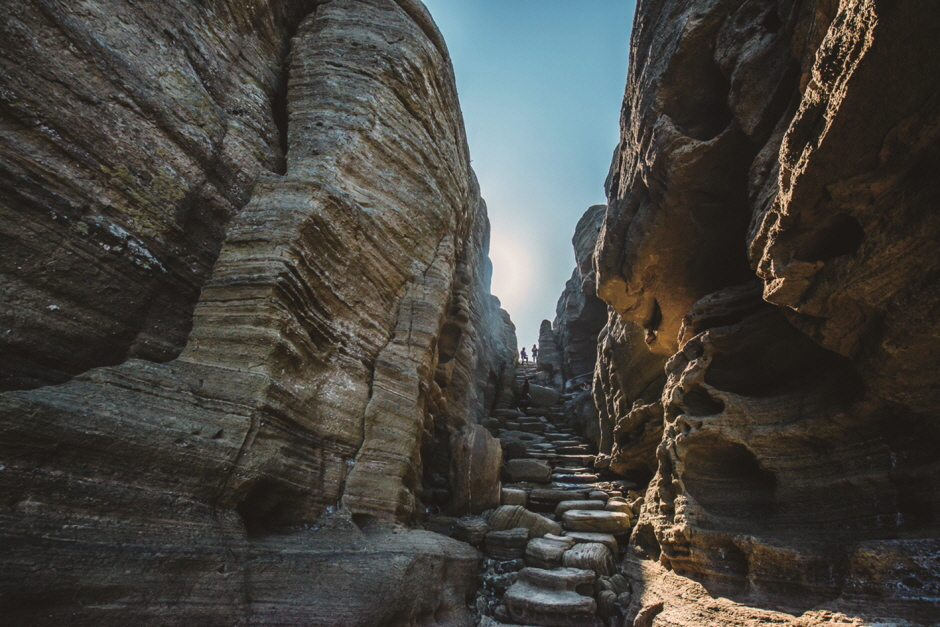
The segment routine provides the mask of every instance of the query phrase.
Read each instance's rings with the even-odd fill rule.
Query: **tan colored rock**
[[[563,523],[566,529],[573,531],[579,531],[618,534],[629,532],[631,525],[629,516],[619,512],[583,510],[569,510],[563,516]]]
[[[634,511],[628,502],[622,499],[615,499],[613,498],[607,501],[605,508],[608,511],[621,512],[627,514],[632,518],[636,517]]]
[[[514,357],[513,329],[488,291],[487,218],[470,165],[452,71],[442,40],[424,6],[410,0],[195,4],[173,0],[147,5],[102,1],[80,8],[45,2],[6,3],[0,13],[17,34],[0,39],[4,100],[2,157],[9,175],[0,208],[12,247],[0,262],[4,288],[2,363],[5,389],[69,382],[0,394],[0,492],[20,496],[3,502],[3,537],[26,551],[0,565],[4,614],[24,624],[109,624],[243,622],[249,614],[258,625],[412,623],[437,613],[458,625],[470,621],[465,597],[475,585],[480,555],[454,539],[406,529],[429,505],[418,501],[437,475],[448,476],[451,436],[506,398],[506,362]],[[309,579],[324,566],[332,576]]]
[[[873,623],[903,623],[923,611],[901,574],[936,537],[936,525],[916,513],[938,510],[938,470],[930,466],[940,435],[919,425],[937,424],[938,316],[936,243],[940,225],[929,219],[937,197],[933,155],[940,140],[935,79],[923,69],[940,55],[939,10],[908,2],[887,6],[865,0],[844,2],[710,4],[706,7],[677,1],[646,3],[637,14],[619,146],[607,180],[608,207],[594,257],[599,295],[615,310],[601,339],[594,388],[602,420],[601,463],[636,482],[652,478],[633,538],[635,549],[678,575],[693,578],[703,587],[696,591],[646,571],[631,573],[631,584],[650,587],[631,607],[626,625],[826,624],[820,612],[797,619],[715,600],[759,594],[762,606],[785,605],[798,614],[839,595],[839,609]],[[909,493],[911,508],[896,508],[898,490]],[[897,478],[917,476],[920,487],[898,487]],[[833,623],[856,622],[832,615]]]
[[[587,542],[589,543],[580,543],[565,552],[562,560],[564,567],[575,568],[593,571],[597,576],[609,576],[615,573],[614,557],[610,549],[604,544]]]
[[[495,510],[489,517],[488,524],[492,530],[503,530],[521,527],[529,529],[532,538],[541,537],[547,534],[561,535],[562,529],[561,525],[542,516],[531,512],[520,506],[504,505]]]

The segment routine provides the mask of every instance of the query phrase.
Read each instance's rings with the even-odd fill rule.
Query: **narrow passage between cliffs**
[[[502,442],[503,460],[500,506],[481,515],[456,518],[439,515],[428,516],[426,528],[474,545],[484,553],[479,590],[470,607],[480,627],[498,627],[502,625],[570,625],[590,627],[620,626],[631,599],[630,585],[617,570],[644,499],[637,484],[593,469],[596,452],[568,417],[580,398],[591,391],[580,389],[564,394],[553,388],[544,371],[540,373],[538,363],[521,363],[516,366],[516,389],[521,390],[528,379],[531,407],[496,409],[481,424]]]

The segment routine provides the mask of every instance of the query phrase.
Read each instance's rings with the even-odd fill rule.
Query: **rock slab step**
[[[627,533],[631,527],[629,515],[619,512],[588,510],[571,510],[564,513],[563,522],[565,528],[571,531],[580,531],[619,534]]]
[[[512,482],[533,482],[548,483],[551,478],[552,468],[545,462],[540,460],[521,458],[509,460],[505,465],[506,471]]]
[[[566,568],[547,570],[532,568],[524,568],[520,573],[517,582],[508,589],[503,600],[504,604],[513,620],[526,625],[540,625],[546,627],[603,627],[601,621],[596,617],[597,606],[594,598],[578,593],[579,589],[593,595],[594,573],[590,571]]]

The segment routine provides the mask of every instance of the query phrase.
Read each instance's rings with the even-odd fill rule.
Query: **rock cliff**
[[[558,344],[563,346],[562,355],[565,379],[574,386],[589,380],[593,375],[597,354],[597,337],[607,320],[607,305],[596,296],[596,285],[593,264],[593,254],[606,207],[602,205],[595,205],[588,209],[579,221],[572,240],[576,262],[576,266],[556,306],[556,315],[553,325]]]
[[[467,625],[480,556],[473,548],[436,534],[408,529],[431,505],[466,512],[495,504],[461,478],[476,467],[499,469],[500,444],[474,423],[513,396],[514,328],[489,292],[488,221],[472,172],[450,62],[442,39],[422,4],[410,0],[335,0],[325,3],[166,2],[63,4],[39,0],[4,5],[2,143],[4,240],[15,254],[4,256],[4,387],[0,400],[0,608],[8,624]]]
[[[940,439],[937,385],[940,295],[935,247],[940,231],[934,208],[940,198],[936,168],[940,145],[940,89],[932,69],[940,55],[940,10],[914,2],[749,0],[640,0],[637,7],[620,140],[608,181],[609,202],[594,256],[598,295],[613,308],[601,335],[594,389],[602,424],[601,462],[636,480],[652,477],[624,565],[634,590],[627,625],[859,624],[863,621],[933,625],[940,622],[940,472],[935,455]]]

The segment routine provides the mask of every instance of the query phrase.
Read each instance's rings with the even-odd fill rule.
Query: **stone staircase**
[[[572,398],[534,385],[536,368],[535,364],[518,364],[516,375],[520,388],[525,377],[529,377],[534,406],[525,412],[511,409],[498,410],[482,424],[502,441],[505,462],[501,506],[483,517],[459,519],[454,525],[454,536],[474,543],[485,553],[484,570],[475,606],[480,627],[523,625],[547,627],[620,627],[630,596],[629,584],[616,570],[643,499],[632,483],[594,471],[594,450],[566,422],[565,411]]]

